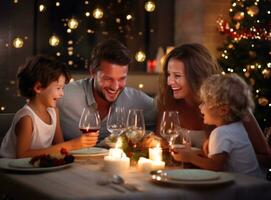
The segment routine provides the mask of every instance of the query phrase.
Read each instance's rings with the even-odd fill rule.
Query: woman
[[[201,147],[206,151],[204,141],[207,145],[207,139],[209,134],[214,127],[211,127],[203,124],[203,119],[199,107],[200,102],[199,93],[200,88],[205,79],[214,74],[221,73],[222,70],[217,63],[211,56],[208,50],[202,44],[184,44],[171,51],[167,56],[164,63],[163,76],[160,82],[161,84],[159,93],[157,97],[158,114],[157,131],[159,128],[162,112],[165,110],[179,110],[181,127],[190,131],[192,146]],[[255,151],[261,158],[271,154],[270,150],[266,141],[265,140],[260,128],[252,113],[245,122],[244,120],[244,124]]]

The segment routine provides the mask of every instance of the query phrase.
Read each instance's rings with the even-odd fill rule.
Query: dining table
[[[32,172],[18,171],[3,169],[0,170],[0,193],[2,197],[9,199],[60,199],[62,200],[67,199],[89,200],[93,199],[98,200],[117,199],[121,199],[125,200],[130,199],[150,199],[154,200],[175,199],[198,200],[214,199],[225,200],[233,199],[252,200],[258,199],[265,200],[271,200],[271,182],[264,179],[254,177],[235,173],[228,173],[233,177],[233,181],[223,184],[202,185],[170,184],[152,181],[150,173],[139,171],[137,167],[131,167],[127,170],[119,173],[128,184],[136,186],[136,190],[129,190],[121,184],[109,184],[103,181],[112,177],[112,173],[104,171],[103,166],[103,157],[98,156],[96,157],[89,157],[76,159],[74,163],[64,168],[42,172],[36,171]]]

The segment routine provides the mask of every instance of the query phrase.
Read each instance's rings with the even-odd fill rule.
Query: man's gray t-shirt
[[[83,79],[76,81],[72,82],[65,86],[64,91],[64,97],[58,101],[58,107],[60,111],[60,122],[65,141],[77,137],[82,134],[80,131],[78,126],[81,114],[84,108],[87,107],[90,109],[96,110],[97,106],[93,95],[92,86],[92,79]],[[152,129],[155,127],[156,119],[156,111],[153,98],[140,91],[133,88],[125,87],[116,100],[111,106],[121,106],[126,108],[127,110],[131,108],[143,109],[144,117],[145,121],[146,129]],[[101,125],[99,138],[99,142],[103,140],[109,133],[106,129],[106,125],[107,117],[101,120]]]

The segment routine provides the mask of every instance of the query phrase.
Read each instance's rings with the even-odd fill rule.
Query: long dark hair
[[[195,100],[199,99],[199,91],[202,84],[205,79],[214,74],[221,73],[222,70],[216,61],[212,57],[209,52],[207,48],[200,44],[194,43],[190,44],[185,44],[175,48],[166,56],[163,66],[163,73],[160,78],[160,85],[159,92],[157,98],[158,108],[163,108],[166,106],[174,104],[175,100],[173,95],[172,90],[167,84],[168,68],[168,64],[171,59],[176,59],[184,63],[185,69],[185,75],[192,91]]]

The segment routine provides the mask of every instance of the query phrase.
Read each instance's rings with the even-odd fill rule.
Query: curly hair
[[[200,44],[196,43],[192,43],[190,44],[184,44],[178,47],[173,50],[166,56],[163,66],[163,73],[160,78],[160,82],[161,82],[157,99],[158,108],[162,108],[174,104],[175,101],[172,90],[167,84],[168,68],[168,64],[171,59],[175,59],[183,62],[185,69],[185,75],[192,91],[195,100],[199,99],[199,91],[202,84],[204,80],[213,74],[221,73],[222,70],[216,61],[212,57],[209,52],[207,48]]]
[[[214,75],[208,78],[203,84],[200,90],[200,96],[202,101],[209,107],[215,107],[221,105],[229,105],[229,114],[226,115],[223,120],[225,123],[237,121],[244,120],[249,113],[253,111],[255,105],[254,103],[252,94],[250,86],[246,84],[246,83],[241,77],[236,74],[226,74],[224,75],[220,74]]]
[[[131,55],[129,49],[117,40],[113,39],[108,39],[102,43],[98,44],[93,50],[91,55],[89,69],[90,72],[96,70],[98,70],[100,65],[101,61],[107,61],[111,63],[116,64],[123,66],[125,65],[129,65],[132,61]]]
[[[27,98],[31,98],[35,96],[36,94],[34,90],[33,89],[36,83],[39,82],[43,88],[47,87],[51,82],[58,80],[58,79],[62,74],[65,78],[65,83],[68,83],[70,79],[70,74],[66,66],[66,65],[63,64],[52,58],[46,56],[40,55],[38,55],[27,60],[25,64],[19,67],[18,74],[17,73],[18,83],[18,87],[21,95]]]

